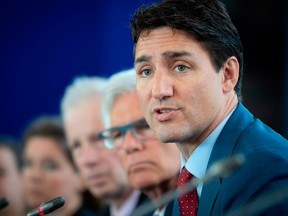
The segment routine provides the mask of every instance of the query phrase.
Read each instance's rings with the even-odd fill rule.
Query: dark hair
[[[4,147],[10,150],[14,156],[17,168],[20,169],[21,165],[20,148],[19,142],[13,137],[8,135],[0,135],[0,147]]]
[[[217,72],[223,65],[223,64],[229,57],[234,56],[238,59],[239,65],[239,79],[234,89],[240,101],[242,98],[241,91],[241,87],[243,71],[243,50],[241,41],[237,30],[233,24],[225,8],[224,4],[217,0],[165,0],[160,2],[151,4],[150,6],[143,6],[136,10],[130,22],[130,27],[132,31],[132,36],[134,44],[134,51],[139,38],[145,34],[149,35],[151,30],[164,26],[169,27],[173,30],[182,30],[188,35],[195,39],[206,48],[211,58],[212,62]]]
[[[28,126],[24,132],[23,139],[23,146],[22,146],[24,149],[26,144],[29,139],[37,136],[50,138],[56,141],[56,142],[64,154],[72,165],[75,170],[77,168],[76,167],[72,157],[71,151],[70,151],[66,141],[65,134],[62,122],[60,117],[56,116],[43,116],[36,119]]]

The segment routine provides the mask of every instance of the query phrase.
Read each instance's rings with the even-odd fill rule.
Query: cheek
[[[74,189],[76,186],[74,184],[75,180],[73,179],[76,178],[69,173],[64,173],[64,172],[61,174],[56,176],[52,176],[46,181],[47,183],[47,187],[51,188],[48,190],[51,191],[51,194],[54,194],[55,197],[57,194],[63,194],[63,196],[64,196],[70,193],[69,191],[74,190]]]
[[[55,175],[51,175],[45,179],[47,180],[46,181],[47,185],[50,185],[52,190],[53,190],[54,187],[54,190],[58,190],[57,188],[61,189],[64,185],[68,183],[67,175],[66,174],[62,173],[62,174]],[[65,177],[63,176],[65,175]]]
[[[27,184],[27,182],[29,182],[32,175],[30,173],[27,169],[24,169],[22,172],[21,178],[22,182],[22,184]]]
[[[137,90],[137,96],[138,100],[142,113],[143,113],[145,118],[147,119],[147,117],[149,122],[149,108],[150,110],[149,103],[149,94],[150,93],[144,92],[148,90],[144,89],[146,90],[139,89],[141,90]]]
[[[58,186],[67,184],[69,181],[70,176],[71,178],[71,172],[70,167],[64,167],[66,166],[62,167],[61,167],[56,170],[52,171],[46,173],[45,176],[47,184],[53,185],[54,184]]]
[[[0,197],[5,196],[6,196],[7,192],[8,187],[9,189],[9,185],[8,182],[9,182],[8,179],[2,178],[0,178]]]
[[[126,174],[127,172],[128,174],[128,168],[130,163],[131,163],[130,161],[131,157],[124,152],[124,149],[123,151],[119,151],[118,155],[122,166]]]
[[[149,99],[148,98],[150,94],[150,87],[148,83],[146,85],[145,83],[141,81],[137,81],[136,88],[136,89],[138,100],[140,103],[141,104],[145,103],[143,102]]]
[[[85,166],[83,166],[84,162],[83,164],[83,158],[80,152],[81,150],[79,149],[78,151],[74,150],[72,154],[72,156],[74,160],[76,167],[79,168],[80,173]]]

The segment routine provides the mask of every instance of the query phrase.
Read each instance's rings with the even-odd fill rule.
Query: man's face
[[[151,132],[152,136],[144,140],[139,140],[128,130],[122,140],[122,144],[118,152],[125,169],[130,182],[134,188],[143,189],[153,186],[158,185],[164,181],[171,179],[178,175],[180,167],[180,158],[179,160],[180,152],[174,143],[161,143],[156,137],[152,131]],[[111,111],[111,126],[113,127],[128,124],[144,117],[139,105],[137,98],[136,91],[127,92],[120,95],[114,100]],[[151,130],[148,126],[148,129],[143,130]]]
[[[171,28],[163,27],[152,30],[149,35],[145,34],[140,37],[135,50],[135,67],[137,75],[137,92],[142,109],[147,120],[159,139],[164,142],[173,142],[199,144],[214,128],[218,123],[224,108],[224,94],[222,86],[224,78],[222,69],[217,73],[212,64],[208,53],[199,42],[192,38],[187,36],[183,31],[178,31],[172,32]]]
[[[69,145],[72,151],[73,157],[82,177],[83,177],[85,184],[90,191],[95,197],[106,198],[117,196],[128,187],[128,181],[117,155],[114,151],[105,149],[103,145],[103,141],[97,139],[97,133],[103,130],[103,127],[100,116],[100,109],[101,101],[99,96],[92,96],[82,100],[78,104],[73,107],[71,107],[64,117],[65,130]]]

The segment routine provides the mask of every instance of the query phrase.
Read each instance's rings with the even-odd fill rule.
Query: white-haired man
[[[102,116],[104,120],[106,129],[101,133],[101,137],[105,138],[105,143],[108,148],[114,149],[118,152],[131,185],[135,188],[140,190],[148,196],[154,204],[164,194],[176,188],[177,180],[180,167],[180,152],[174,143],[161,143],[157,138],[145,120],[137,99],[136,90],[135,70],[133,69],[114,74],[108,81],[105,93],[105,97],[102,106]],[[153,212],[153,215],[160,215],[165,216],[172,215],[173,211],[173,201],[166,205],[162,205]]]
[[[77,166],[86,186],[91,193],[96,197],[104,200],[109,205],[101,210],[98,215],[128,216],[138,204],[144,199],[141,195],[139,191],[132,190],[119,160],[118,156],[114,150],[109,150],[104,147],[103,142],[97,135],[104,128],[100,116],[100,107],[102,100],[103,94],[106,84],[106,79],[97,77],[79,77],[67,88],[61,103],[61,108],[67,139]]]

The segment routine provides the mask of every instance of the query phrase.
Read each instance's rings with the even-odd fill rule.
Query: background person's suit
[[[109,205],[105,204],[103,206],[98,209],[100,210],[98,210],[96,215],[99,216],[110,216],[111,214],[110,208]],[[139,199],[135,208],[135,209],[140,206],[148,202],[150,202],[149,198],[143,193],[141,193]]]

